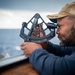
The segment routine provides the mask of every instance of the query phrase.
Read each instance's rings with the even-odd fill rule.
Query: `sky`
[[[57,13],[58,13],[63,6],[70,2],[74,2],[75,0],[0,0],[0,29],[11,29],[15,28],[13,29],[20,28],[21,28],[22,24],[22,22],[27,22],[37,13],[39,13],[44,20],[45,22],[49,22],[48,18],[46,16],[50,14]]]

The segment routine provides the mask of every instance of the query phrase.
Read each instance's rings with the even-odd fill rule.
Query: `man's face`
[[[75,39],[75,27],[73,26],[75,26],[73,22],[75,21],[71,21],[73,20],[67,17],[63,17],[65,18],[58,19],[57,24],[58,24],[58,28],[56,33],[58,34],[58,37],[61,42],[61,44],[63,44],[67,46],[71,45],[73,42],[74,37]],[[75,42],[75,41],[74,40],[74,42]]]

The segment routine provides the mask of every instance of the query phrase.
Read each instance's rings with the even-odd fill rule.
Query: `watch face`
[[[20,44],[24,41],[19,37],[19,31],[21,30],[17,29],[0,29],[0,67],[2,67],[13,63],[19,61],[26,59],[26,56],[25,56],[20,48]]]

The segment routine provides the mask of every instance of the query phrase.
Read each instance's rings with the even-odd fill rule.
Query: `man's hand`
[[[38,44],[33,42],[25,42],[21,44],[21,50],[23,50],[23,51],[27,57],[29,57],[31,53],[37,49],[41,48],[46,49],[47,45],[48,45],[48,41]],[[38,33],[37,36],[35,32],[34,33],[33,31],[31,36],[34,37],[38,37],[39,38],[45,36],[45,32],[44,35],[41,31],[40,33],[41,29],[41,27],[39,25],[35,27],[34,30],[35,31]],[[43,25],[43,23],[40,24]]]
[[[31,54],[33,54],[31,53],[37,49],[41,48],[42,50],[42,48],[41,44],[39,44],[32,42],[25,42],[21,44],[21,50],[23,50],[23,51],[28,58],[30,55]]]

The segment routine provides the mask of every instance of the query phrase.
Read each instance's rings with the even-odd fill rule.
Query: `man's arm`
[[[50,53],[52,53],[58,56],[62,56],[61,57],[63,56],[73,54],[71,53],[75,51],[75,47],[70,47],[57,45],[55,44],[50,43],[52,42],[48,42],[48,44],[46,48],[46,50]]]
[[[65,55],[64,57],[60,57],[46,51],[47,50],[40,49],[35,50],[30,56],[29,59],[30,62],[38,72],[42,75],[75,75],[75,52],[70,55]]]
[[[50,53],[46,50],[43,49],[41,45],[33,42],[26,42],[21,45],[21,49],[23,50],[27,57],[29,57],[29,60],[30,62],[38,72],[42,75],[70,75],[68,74],[73,75],[73,74],[69,74],[72,73],[75,75],[75,49],[74,47],[67,47],[69,48],[63,47],[62,50],[63,52],[64,50],[64,54],[66,49],[66,51],[70,50],[69,51],[68,53],[71,53],[69,54],[66,53],[67,55],[62,56],[62,57],[58,55],[53,54],[55,53]],[[55,47],[51,47],[51,45],[49,45],[51,49],[49,49],[54,51],[56,47],[53,45]],[[60,48],[58,51],[57,50],[56,48],[56,52],[63,53],[61,51],[59,52]]]

